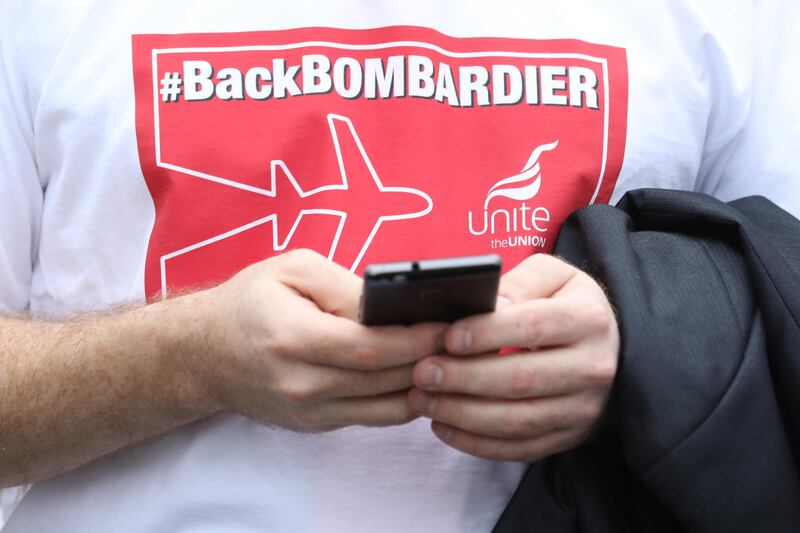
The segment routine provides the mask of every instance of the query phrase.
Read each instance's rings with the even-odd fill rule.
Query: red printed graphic
[[[145,281],[147,297],[160,297],[171,291],[220,282],[252,263],[290,249],[309,247],[360,274],[369,263],[484,253],[500,253],[506,270],[533,253],[551,251],[561,224],[569,213],[586,204],[609,201],[622,164],[626,136],[627,66],[623,49],[572,40],[528,40],[501,38],[453,38],[428,29],[401,26],[364,30],[318,28],[231,34],[140,35],[133,38],[137,138],[142,169],[157,212],[147,254]]]

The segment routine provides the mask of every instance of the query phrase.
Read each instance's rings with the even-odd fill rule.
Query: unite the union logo
[[[488,190],[484,203],[482,215],[477,223],[474,219],[472,210],[468,214],[468,224],[470,233],[475,236],[492,235],[490,245],[492,249],[522,246],[529,246],[542,249],[546,248],[548,226],[551,219],[550,211],[544,206],[531,206],[527,203],[539,193],[542,183],[542,174],[540,157],[543,153],[555,150],[560,142],[556,139],[555,141],[537,146],[532,151],[527,161],[519,173],[499,180]],[[490,211],[490,204],[493,199],[500,197],[521,202],[510,208],[497,208]],[[498,234],[508,236],[505,238],[497,238]],[[480,229],[475,227],[480,223]]]

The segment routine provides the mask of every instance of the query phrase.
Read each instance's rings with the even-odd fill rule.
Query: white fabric
[[[627,147],[613,202],[629,189],[651,187],[699,190],[727,199],[753,193],[764,194],[795,214],[800,213],[798,137],[798,7],[792,3],[670,0],[606,2],[602,8],[590,0],[562,3],[461,0],[440,2],[331,0],[327,2],[191,2],[59,0],[0,0],[0,309],[60,315],[142,298],[145,254],[154,216],[152,201],[141,174],[134,130],[134,101],[130,60],[132,34],[236,31],[319,26],[358,28],[408,24],[429,27],[450,35],[583,40],[626,48],[628,58],[629,88]],[[23,499],[4,532],[151,531],[485,531],[492,527],[517,485],[525,465],[478,460],[448,449],[432,436],[425,421],[383,430],[350,429],[308,437],[267,429],[235,416],[220,416],[37,486]],[[6,491],[0,499],[0,525],[20,494]]]

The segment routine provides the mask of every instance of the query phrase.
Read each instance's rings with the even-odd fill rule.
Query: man
[[[627,190],[645,186],[705,191],[726,199],[758,191],[796,207],[796,183],[751,183],[748,165],[768,166],[786,155],[752,137],[772,108],[755,113],[777,72],[773,56],[758,56],[751,21],[772,15],[722,5],[692,6],[682,1],[600,10],[586,1],[587,18],[571,8],[510,3],[461,2],[434,12],[406,3],[298,5],[121,5],[86,1],[67,5],[3,3],[2,248],[2,301],[11,314],[29,309],[39,320],[11,317],[2,320],[1,478],[5,486],[37,483],[11,517],[8,530],[246,530],[484,530],[493,526],[529,463],[578,444],[594,427],[608,398],[617,363],[620,336],[610,304],[595,281],[560,260],[531,252],[550,251],[561,221],[578,206],[617,199]],[[453,324],[369,329],[355,323],[361,272],[367,262],[483,252],[501,252],[507,264],[498,312]],[[144,306],[92,315],[122,302],[159,299],[183,291],[192,293]],[[526,348],[500,358],[501,347]]]

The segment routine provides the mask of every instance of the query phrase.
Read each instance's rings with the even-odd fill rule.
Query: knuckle
[[[363,383],[380,392],[387,392],[408,390],[414,386],[414,367],[399,367],[377,372],[377,373],[366,371],[358,371]]]
[[[599,284],[593,276],[583,270],[578,269],[574,267],[575,273],[574,281],[584,288],[600,288]]]
[[[584,401],[583,401],[578,409],[578,423],[584,427],[591,427],[600,416],[602,414],[604,403],[599,397],[593,397]]]
[[[523,262],[528,266],[543,265],[552,264],[558,261],[555,257],[549,254],[539,253],[540,254],[535,254],[528,257]]]
[[[436,400],[432,406],[431,417],[436,420],[442,421],[452,426],[461,427],[464,421],[464,411],[462,407],[455,402],[450,401],[445,398]]]
[[[599,302],[593,302],[582,306],[583,322],[590,331],[596,333],[604,333],[611,327],[612,321],[611,312],[606,306]]]
[[[458,443],[458,447],[464,452],[468,454],[480,457],[486,457],[492,450],[488,448],[485,442],[474,437],[466,435],[464,435],[459,438],[453,440]]]
[[[315,260],[319,257],[319,254],[312,250],[307,248],[299,248],[290,251],[283,255],[288,259],[290,259],[293,261],[300,261],[305,262],[311,260]]]
[[[526,462],[533,462],[547,457],[555,452],[548,449],[547,447],[537,443],[533,445],[521,442],[512,446],[508,452],[507,460]]]
[[[536,422],[535,431],[537,435],[541,434],[542,435],[558,428],[564,424],[564,415],[555,411],[547,411],[547,412],[540,414]]]
[[[352,356],[353,362],[359,369],[366,370],[373,369],[379,366],[381,359],[380,352],[374,348],[366,346],[358,346],[353,349]]]
[[[521,284],[519,280],[514,278],[516,273],[512,271],[511,273],[501,278],[499,290],[498,293],[514,301],[524,301],[529,299],[529,291]]]
[[[273,256],[265,261],[265,264],[267,264],[274,268],[280,269],[284,269],[290,267],[295,260],[296,256],[295,254],[296,250],[292,250],[290,251]]]
[[[412,421],[416,419],[419,415],[414,412],[410,409],[406,407],[398,410],[394,415],[393,419],[388,422],[391,425],[401,425]]]
[[[312,250],[304,248],[295,249],[279,255],[274,258],[277,266],[292,271],[299,269],[311,262],[317,261],[320,256]]]
[[[532,368],[520,365],[513,372],[510,382],[510,390],[512,398],[524,398],[531,394],[535,387],[537,382],[537,374]]]
[[[527,436],[530,431],[532,426],[534,425],[531,420],[526,417],[516,414],[518,415],[509,416],[501,423],[501,432],[505,435],[511,437],[522,437]]]
[[[548,266],[554,259],[553,257],[547,254],[535,254],[526,258],[519,264],[517,272],[526,276],[533,276],[540,272],[549,270],[553,267]]]
[[[295,337],[291,332],[293,328],[282,328],[277,331],[273,331],[269,337],[268,346],[269,351],[279,357],[286,359],[294,358],[297,352],[297,343]]]
[[[588,378],[592,386],[605,388],[611,385],[615,379],[617,368],[616,357],[605,356],[596,358],[590,365],[588,369]]]
[[[524,329],[523,333],[528,344],[531,347],[539,346],[544,333],[544,327],[542,319],[537,314],[531,313],[526,316],[524,320]]]
[[[493,458],[496,454],[496,450],[485,441],[472,438],[464,439],[462,446],[463,451],[468,454],[483,458]]]
[[[292,404],[302,404],[313,400],[318,394],[315,388],[311,384],[301,380],[295,380],[287,379],[278,383],[277,388],[277,394],[284,402]]]

